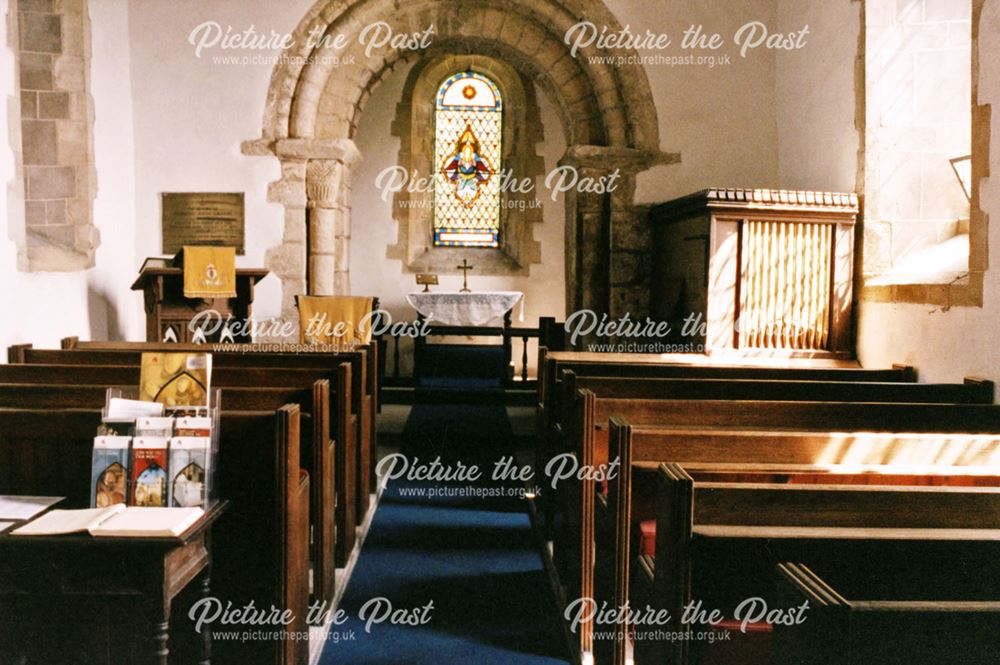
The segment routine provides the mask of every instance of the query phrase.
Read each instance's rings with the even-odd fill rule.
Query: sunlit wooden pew
[[[828,469],[822,484],[773,483],[747,480],[745,470],[731,469],[732,480],[718,468],[701,469],[697,464],[667,464],[658,467],[659,488],[656,505],[656,555],[641,555],[637,583],[631,585],[627,537],[617,541],[614,603],[647,604],[679,616],[692,600],[727,609],[745,598],[758,597],[775,606],[779,599],[773,592],[772,566],[787,559],[812,561],[823,568],[850,571],[872,560],[933,567],[995,561],[1000,548],[1000,480],[981,472],[977,486],[913,485],[913,478],[881,474],[873,485],[862,475]],[[636,641],[634,657],[636,663],[687,663],[692,647],[685,642]],[[614,664],[625,664],[630,644],[612,636]],[[993,564],[981,567],[983,583],[996,585]],[[620,515],[626,510],[626,493],[616,493],[615,506]],[[726,615],[722,627],[732,630],[740,617]],[[939,468],[928,473],[946,476],[950,470]],[[964,469],[958,473],[974,478],[976,474]]]
[[[620,416],[634,424],[693,429],[786,430],[809,430],[827,432],[877,431],[944,432],[1000,432],[1000,408],[992,405],[896,404],[887,403],[691,400],[598,399],[592,392],[584,390],[578,403],[574,434],[577,441],[575,461],[583,469],[600,469],[613,459],[608,450],[608,431],[605,425],[612,416]],[[563,531],[559,534],[554,548],[557,568],[569,599],[595,596],[594,558],[602,559],[601,550],[609,547],[609,539],[595,537],[595,511],[607,510],[607,498],[597,491],[597,483],[589,477],[564,481],[559,487],[567,515]],[[581,651],[590,652],[594,646],[585,631],[580,636]]]
[[[990,381],[968,377],[962,384],[860,381],[826,381],[743,378],[739,379],[695,378],[674,379],[644,378],[579,377],[571,370],[563,369],[559,389],[563,394],[557,402],[559,410],[549,414],[548,422],[539,425],[546,428],[544,450],[539,450],[537,466],[540,470],[555,455],[575,451],[579,434],[574,427],[578,421],[575,412],[582,390],[587,390],[598,398],[643,399],[732,400],[808,401],[964,404],[992,404],[994,399],[994,384]],[[546,515],[550,525],[554,518],[550,512]],[[546,510],[559,508],[548,502]]]
[[[655,471],[663,461],[680,461],[697,480],[726,479],[732,481],[786,484],[856,483],[861,484],[897,483],[949,485],[996,485],[1000,471],[1000,434],[969,434],[713,430],[700,431],[674,427],[631,427],[626,421],[612,420],[612,457],[623,460],[622,470],[610,481],[607,502],[598,501],[595,519],[598,558],[595,591],[598,598],[610,602],[615,595],[621,597],[626,589],[613,587],[627,579],[633,580],[633,596],[648,597],[641,582],[652,585],[652,542],[657,536]]]

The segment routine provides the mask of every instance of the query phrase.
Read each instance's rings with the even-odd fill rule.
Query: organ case
[[[750,355],[851,357],[852,353],[853,283],[855,225],[859,209],[857,195],[850,193],[748,189],[712,188],[655,206],[650,213],[653,241],[650,311],[654,318],[669,321],[676,335],[686,328],[688,334],[675,340],[704,346],[705,352],[737,351]]]

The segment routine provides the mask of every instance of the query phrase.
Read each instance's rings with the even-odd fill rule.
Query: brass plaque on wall
[[[184,192],[184,193],[162,193],[162,253],[173,255],[184,245],[236,246],[236,254],[244,255],[245,225],[245,214],[244,193],[216,193]]]

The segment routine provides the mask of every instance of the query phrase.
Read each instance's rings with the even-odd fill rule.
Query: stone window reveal
[[[402,260],[404,272],[456,273],[455,267],[471,251],[476,252],[474,261],[479,275],[528,275],[532,264],[541,260],[541,245],[534,237],[533,224],[542,222],[542,206],[528,205],[537,192],[502,191],[502,181],[510,173],[515,179],[544,177],[544,163],[536,152],[536,144],[543,140],[543,129],[533,84],[512,66],[497,59],[481,55],[426,55],[409,71],[393,126],[393,133],[401,138],[397,165],[419,177],[433,176],[434,185],[421,191],[398,191],[394,196],[394,217],[399,223],[398,243],[387,248],[387,257]],[[463,142],[464,130],[471,127],[484,168],[496,173],[487,178],[479,176],[477,201],[492,205],[472,208],[481,212],[471,218],[460,200],[453,197],[448,207],[438,207],[445,195],[458,192],[446,166],[455,166],[452,159]],[[441,113],[453,114],[459,121],[448,124],[448,134],[439,134]],[[467,86],[475,86],[471,105],[463,106],[457,99],[465,100]],[[459,234],[451,235],[443,229],[457,229]]]

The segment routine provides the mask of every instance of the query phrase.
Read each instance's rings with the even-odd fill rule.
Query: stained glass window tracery
[[[499,247],[501,142],[502,100],[499,90],[493,81],[478,73],[468,71],[452,75],[438,89],[435,111],[434,245],[450,247]]]

